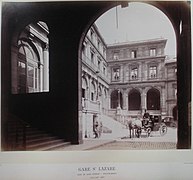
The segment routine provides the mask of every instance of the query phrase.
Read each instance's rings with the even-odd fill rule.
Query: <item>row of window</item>
[[[93,29],[90,29],[90,39],[93,44],[97,46],[96,48],[100,51],[98,52],[101,52],[104,57],[106,53],[106,49],[100,39],[96,34]]]
[[[112,81],[119,81],[120,79],[120,68],[115,67],[117,68],[112,68]],[[150,66],[149,69],[149,75],[148,77],[152,79],[155,78],[159,77],[157,75],[157,66]],[[132,68],[130,74],[130,78],[131,80],[135,80],[139,78],[140,78],[138,69],[139,68],[136,67]]]
[[[90,48],[90,52],[86,52],[86,46],[87,45],[83,44],[82,49],[82,53],[84,57],[83,58],[88,56],[89,57],[90,55],[90,58],[87,59],[90,59],[91,63],[96,65],[100,72],[101,70],[103,74],[106,75],[106,67],[104,63],[103,62],[103,61],[100,56],[99,56],[94,52],[92,48]]]
[[[102,94],[103,93],[95,91],[93,90],[95,89],[91,88],[90,96],[90,100],[92,101],[96,101],[98,97],[99,98]],[[86,91],[83,87],[82,90],[82,98],[84,98],[85,100],[86,96]],[[106,92],[105,92],[103,96],[104,96],[105,99],[107,97]]]
[[[149,56],[153,57],[157,55],[157,53],[156,48],[153,48],[149,50]],[[131,59],[137,58],[137,54],[138,54],[137,50],[133,50],[131,51],[130,52],[130,58],[133,58]],[[113,54],[113,58],[114,60],[118,60],[120,56],[120,51],[114,51]]]

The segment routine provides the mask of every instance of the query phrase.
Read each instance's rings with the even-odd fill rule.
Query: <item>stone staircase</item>
[[[123,124],[117,121],[111,117],[110,117],[106,115],[101,115],[101,120],[104,127],[106,127],[111,130],[110,136],[114,138],[116,137],[120,138],[118,137],[123,137],[127,135],[128,134],[128,130],[126,126]]]
[[[11,151],[37,151],[49,151],[54,150],[58,148],[64,147],[70,145],[70,142],[64,142],[66,141],[62,139],[45,132],[33,127],[26,123],[18,123],[17,119],[13,119],[9,120],[8,133],[8,150]]]

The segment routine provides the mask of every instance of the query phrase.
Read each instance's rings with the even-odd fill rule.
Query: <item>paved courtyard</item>
[[[96,147],[95,147],[89,150],[156,150],[154,149],[161,150],[172,149],[176,149],[176,143],[170,142],[141,142],[143,141],[139,142],[133,141],[134,142],[128,141],[117,141],[113,142]]]
[[[152,132],[150,137],[145,137],[147,136],[143,133],[141,138],[130,138],[128,134],[128,130],[126,129],[125,128],[125,133],[121,136],[123,137],[113,135],[109,133],[110,134],[104,134],[99,138],[93,138],[85,139],[83,143],[84,144],[75,145],[71,145],[64,147],[62,147],[55,150],[58,151],[74,151],[95,150],[149,150],[153,149],[152,150],[156,149],[160,150],[169,149],[176,149],[177,137],[177,129],[175,128],[168,128],[167,134],[163,136],[160,135],[159,132]]]
[[[163,136],[162,137],[159,132],[160,131],[152,132],[150,137],[147,137],[146,134],[142,133],[142,137],[140,138],[130,138],[128,135],[124,137],[118,138],[114,141],[100,146],[91,148],[93,150],[146,150],[157,149],[161,150],[166,149],[176,149],[177,137],[177,129],[175,128],[168,128],[168,129],[167,133]]]

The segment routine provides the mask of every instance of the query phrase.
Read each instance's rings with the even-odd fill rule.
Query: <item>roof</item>
[[[162,42],[166,44],[167,40],[168,39],[162,38],[154,38],[156,39],[151,39],[136,41],[130,41],[118,43],[110,44],[106,45],[109,47],[115,47],[120,46],[133,45],[131,46],[135,45],[140,45],[145,44],[149,43],[147,44],[154,43],[158,43]]]

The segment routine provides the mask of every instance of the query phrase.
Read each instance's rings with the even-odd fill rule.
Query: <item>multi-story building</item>
[[[111,81],[109,85],[109,93],[111,98],[110,111],[111,114],[116,114],[118,108],[122,109],[122,114],[129,116],[134,116],[143,114],[145,110],[148,110],[150,114],[157,114],[166,115],[168,114],[167,105],[167,101],[166,97],[170,98],[171,92],[170,95],[167,88],[168,86],[168,77],[173,78],[172,80],[176,81],[176,77],[172,73],[168,74],[168,70],[166,64],[169,64],[166,60],[166,55],[164,54],[164,50],[167,40],[165,39],[155,39],[151,40],[134,42],[121,43],[107,46],[108,77],[110,77]],[[176,88],[176,82],[175,85],[171,88]]]
[[[93,136],[93,125],[95,121],[99,118],[100,113],[106,114],[108,111],[108,91],[110,82],[107,74],[106,45],[97,28],[96,25],[93,25],[88,32],[86,37],[82,46],[82,105],[83,109],[82,113],[83,121],[83,127],[84,137],[89,137]]]
[[[177,120],[177,69],[176,58],[172,57],[167,57],[165,61],[165,67],[166,85],[166,105],[167,115],[175,117],[174,118],[174,120]]]
[[[88,129],[92,127],[96,115],[103,113],[119,121],[124,121],[125,119],[143,115],[146,109],[150,114],[166,116],[176,116],[177,90],[176,63],[176,59],[168,59],[164,52],[167,40],[162,38],[142,41],[121,43],[106,45],[95,24],[89,31],[85,39],[82,52],[82,67],[83,73],[82,77],[83,117],[83,122],[90,122]]]

